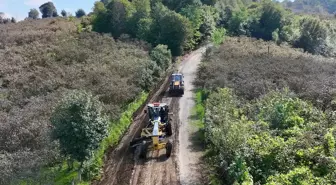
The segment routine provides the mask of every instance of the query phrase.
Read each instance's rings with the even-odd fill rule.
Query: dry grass
[[[268,43],[263,41],[246,38],[231,38],[226,40],[221,47],[210,52],[199,69],[198,74],[197,85],[208,88],[225,87],[233,88],[237,94],[249,100],[257,98],[265,94],[271,90],[281,89],[286,87],[295,92],[301,97],[309,100],[323,109],[327,108],[336,94],[336,60],[306,54],[288,47],[280,47],[270,42]]]

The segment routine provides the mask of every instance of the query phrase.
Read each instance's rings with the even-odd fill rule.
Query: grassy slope
[[[2,124],[0,128],[0,143],[5,144],[0,146],[0,173],[3,174],[0,179],[0,184],[7,182],[12,178],[27,177],[27,176],[36,177],[36,171],[29,171],[33,169],[38,169],[44,164],[58,161],[58,155],[57,144],[50,141],[49,136],[49,118],[52,108],[63,94],[72,89],[84,89],[92,92],[100,97],[106,111],[115,124],[121,118],[121,123],[116,130],[123,131],[128,124],[130,112],[134,110],[146,95],[141,95],[141,89],[136,81],[137,75],[150,60],[144,44],[137,42],[128,42],[114,41],[111,37],[93,33],[84,33],[78,34],[77,20],[69,21],[61,18],[59,19],[47,19],[21,22],[17,24],[0,25],[0,120]],[[137,97],[142,97],[135,105],[127,108],[127,104]],[[108,144],[115,143],[119,134],[110,137]]]

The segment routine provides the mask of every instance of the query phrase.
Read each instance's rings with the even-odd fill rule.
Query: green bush
[[[55,109],[52,115],[51,120],[52,125],[54,126],[53,133],[54,138],[60,142],[60,147],[62,155],[69,156],[72,160],[76,160],[82,163],[86,160],[92,157],[92,153],[98,148],[99,144],[107,134],[108,121],[106,116],[102,114],[102,106],[97,97],[93,97],[91,93],[87,93],[83,91],[73,91],[68,94],[59,104]]]
[[[171,52],[170,51],[166,45],[158,45],[153,49],[151,50],[150,54],[151,60],[155,61],[158,66],[164,71],[166,71],[171,64],[172,60]]]
[[[334,133],[329,124],[323,112],[318,110],[311,104],[295,97],[295,95],[286,91],[278,92],[271,92],[264,96],[254,101],[239,100],[232,90],[225,88],[212,91],[206,101],[205,118],[204,122],[205,126],[205,135],[208,148],[207,157],[208,164],[214,169],[215,178],[225,184],[251,184],[255,183],[266,184],[300,184],[321,183],[332,184],[332,180],[333,172],[336,166],[336,159],[334,155],[335,147]],[[307,179],[302,179],[307,175]]]
[[[93,157],[84,164],[84,172],[83,174],[85,178],[89,181],[95,178],[99,178],[102,171],[101,171],[104,164],[103,161],[104,156],[108,148],[113,147],[115,147],[118,143],[121,137],[125,133],[132,122],[132,118],[133,114],[146,100],[148,96],[148,93],[142,92],[138,99],[137,99],[133,102],[127,106],[126,110],[121,114],[121,118],[116,122],[111,122],[108,131],[108,135],[100,144],[99,149],[95,152]]]
[[[212,36],[212,43],[216,44],[214,45],[218,45],[222,44],[225,38],[226,34],[226,30],[223,28],[217,28],[214,32]]]

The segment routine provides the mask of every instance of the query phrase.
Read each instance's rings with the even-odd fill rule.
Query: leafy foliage
[[[55,17],[57,17],[57,12],[56,8],[52,2],[49,2],[42,4],[39,8],[42,14],[42,18]]]
[[[50,117],[52,109],[68,90],[84,90],[98,97],[103,104],[103,113],[108,115],[110,120],[117,122],[120,118],[127,104],[139,96],[144,85],[150,83],[146,88],[151,89],[156,82],[143,77],[143,81],[139,81],[139,75],[154,77],[153,71],[147,66],[155,66],[157,61],[152,61],[149,52],[152,48],[147,44],[139,40],[117,41],[107,35],[86,32],[78,33],[76,28],[80,21],[55,18],[51,19],[32,20],[30,19],[13,24],[0,25],[0,41],[0,121],[2,125],[0,129],[1,154],[0,167],[1,173],[0,184],[7,184],[12,181],[14,183],[23,179],[31,179],[38,184],[46,184],[46,182],[55,182],[51,177],[63,178],[71,176],[72,172],[68,172],[63,168],[59,172],[58,165],[65,166],[63,162],[64,158],[60,154],[59,143],[52,141],[50,137],[51,127]],[[49,169],[49,165],[54,167],[44,176],[50,178],[42,178],[41,170]],[[168,61],[162,57],[168,52],[160,49],[160,61]],[[163,70],[155,70],[159,77]],[[117,137],[121,136],[113,134]]]
[[[101,2],[96,2],[93,17],[93,30],[99,32],[110,33],[117,38],[123,34],[127,34],[147,41],[151,43],[155,46],[159,44],[167,45],[171,51],[173,56],[179,56],[185,51],[190,50],[203,41],[210,38],[216,28],[216,24],[218,17],[215,8],[204,5],[199,1],[164,1],[161,3],[160,1],[140,0],[132,1],[115,0],[103,3]]]
[[[299,13],[302,12],[312,14],[310,13],[317,14],[331,14],[335,13],[336,9],[336,2],[333,0],[301,0],[289,1],[287,0],[282,2],[286,7],[291,9],[295,12]]]
[[[63,11],[62,9],[61,14],[63,17],[67,17],[68,13],[64,10]]]
[[[205,139],[207,148],[206,159],[213,174],[210,178],[210,184],[265,184],[269,185],[292,184],[335,184],[335,149],[335,118],[333,102],[334,96],[334,86],[327,81],[333,78],[333,72],[336,66],[334,60],[303,53],[284,46],[276,46],[276,44],[242,37],[242,38],[228,38],[221,47],[207,50],[205,58],[198,71],[196,83],[198,87],[210,92],[204,103],[205,117],[204,121],[205,129]],[[305,84],[308,80],[310,84]]]
[[[99,144],[107,134],[108,121],[104,115],[102,115],[102,106],[97,97],[93,97],[92,94],[84,92],[72,92],[63,99],[55,109],[51,118],[51,122],[54,127],[53,134],[55,139],[59,140],[61,152],[66,156],[69,156],[73,159],[82,162],[89,159],[94,151],[98,148]]]
[[[205,117],[206,133],[206,138],[209,145],[208,158],[208,162],[212,165],[216,167],[217,178],[220,178],[224,184],[251,184],[255,183],[266,184],[309,184],[314,183],[330,184],[334,183],[333,172],[335,168],[335,156],[328,151],[323,149],[326,137],[329,142],[328,146],[334,147],[333,140],[335,135],[328,132],[329,128],[333,128],[334,124],[327,119],[322,112],[318,110],[309,103],[299,99],[287,92],[272,92],[261,98],[256,101],[246,103],[239,101],[232,90],[228,89],[220,89],[210,94],[206,102],[206,112]],[[319,135],[325,135],[325,137],[315,137]]]
[[[220,18],[218,24],[228,30],[230,34],[236,36],[245,35],[263,39],[268,41],[273,39],[278,44],[288,43],[296,47],[302,48],[306,51],[314,54],[318,54],[326,56],[335,56],[336,54],[335,44],[334,40],[336,40],[335,31],[336,26],[334,21],[314,18],[303,16],[295,15],[288,10],[284,9],[280,4],[269,0],[265,0],[260,3],[253,3],[248,6],[238,6],[238,9],[234,9],[229,6],[216,6],[222,8],[219,12]]]
[[[286,87],[298,94],[299,97],[312,101],[318,108],[326,109],[331,107],[335,94],[334,90],[336,87],[332,81],[334,81],[334,70],[336,69],[335,60],[314,56],[310,54],[305,54],[301,52],[285,46],[278,46],[272,43],[244,37],[240,38],[227,38],[219,49],[214,48],[209,53],[199,69],[196,82],[201,88],[214,89],[218,87],[228,87],[234,89],[236,94],[250,100],[261,97],[271,90],[281,89]]]
[[[39,17],[39,13],[37,9],[31,9],[28,14],[28,17],[33,19],[37,19]]]
[[[86,13],[83,9],[79,9],[74,13],[76,13],[76,17],[79,18],[80,18],[86,15]]]

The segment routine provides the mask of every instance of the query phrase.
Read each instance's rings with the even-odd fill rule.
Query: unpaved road
[[[183,97],[168,97],[167,93],[168,83],[168,78],[164,81],[158,92],[153,95],[150,102],[158,101],[170,103],[170,112],[174,112],[172,117],[173,121],[173,135],[168,138],[173,144],[172,156],[166,160],[164,149],[158,152],[148,152],[146,160],[134,160],[133,154],[129,148],[129,143],[132,139],[140,134],[140,130],[144,125],[144,121],[148,119],[142,111],[134,120],[128,131],[122,139],[118,147],[110,151],[106,157],[105,161],[104,172],[101,180],[92,184],[97,185],[163,185],[194,184],[194,182],[199,182],[197,173],[198,169],[196,167],[202,154],[193,149],[191,138],[194,132],[188,118],[191,112],[193,106],[192,81],[194,79],[198,64],[199,64],[203,53],[206,47],[204,47],[192,53],[178,66],[179,71],[183,73],[185,77],[186,90]]]
[[[203,47],[196,51],[181,65],[179,70],[184,74],[185,87],[185,91],[184,96],[180,98],[179,103],[180,110],[179,111],[179,116],[181,123],[179,130],[179,153],[178,153],[180,173],[180,183],[183,185],[187,185],[202,184],[202,169],[200,169],[201,165],[202,150],[195,142],[195,136],[198,130],[192,124],[191,116],[194,105],[194,95],[193,91],[194,89],[193,82],[196,77],[197,68],[201,61],[203,53],[205,52],[206,48]]]

